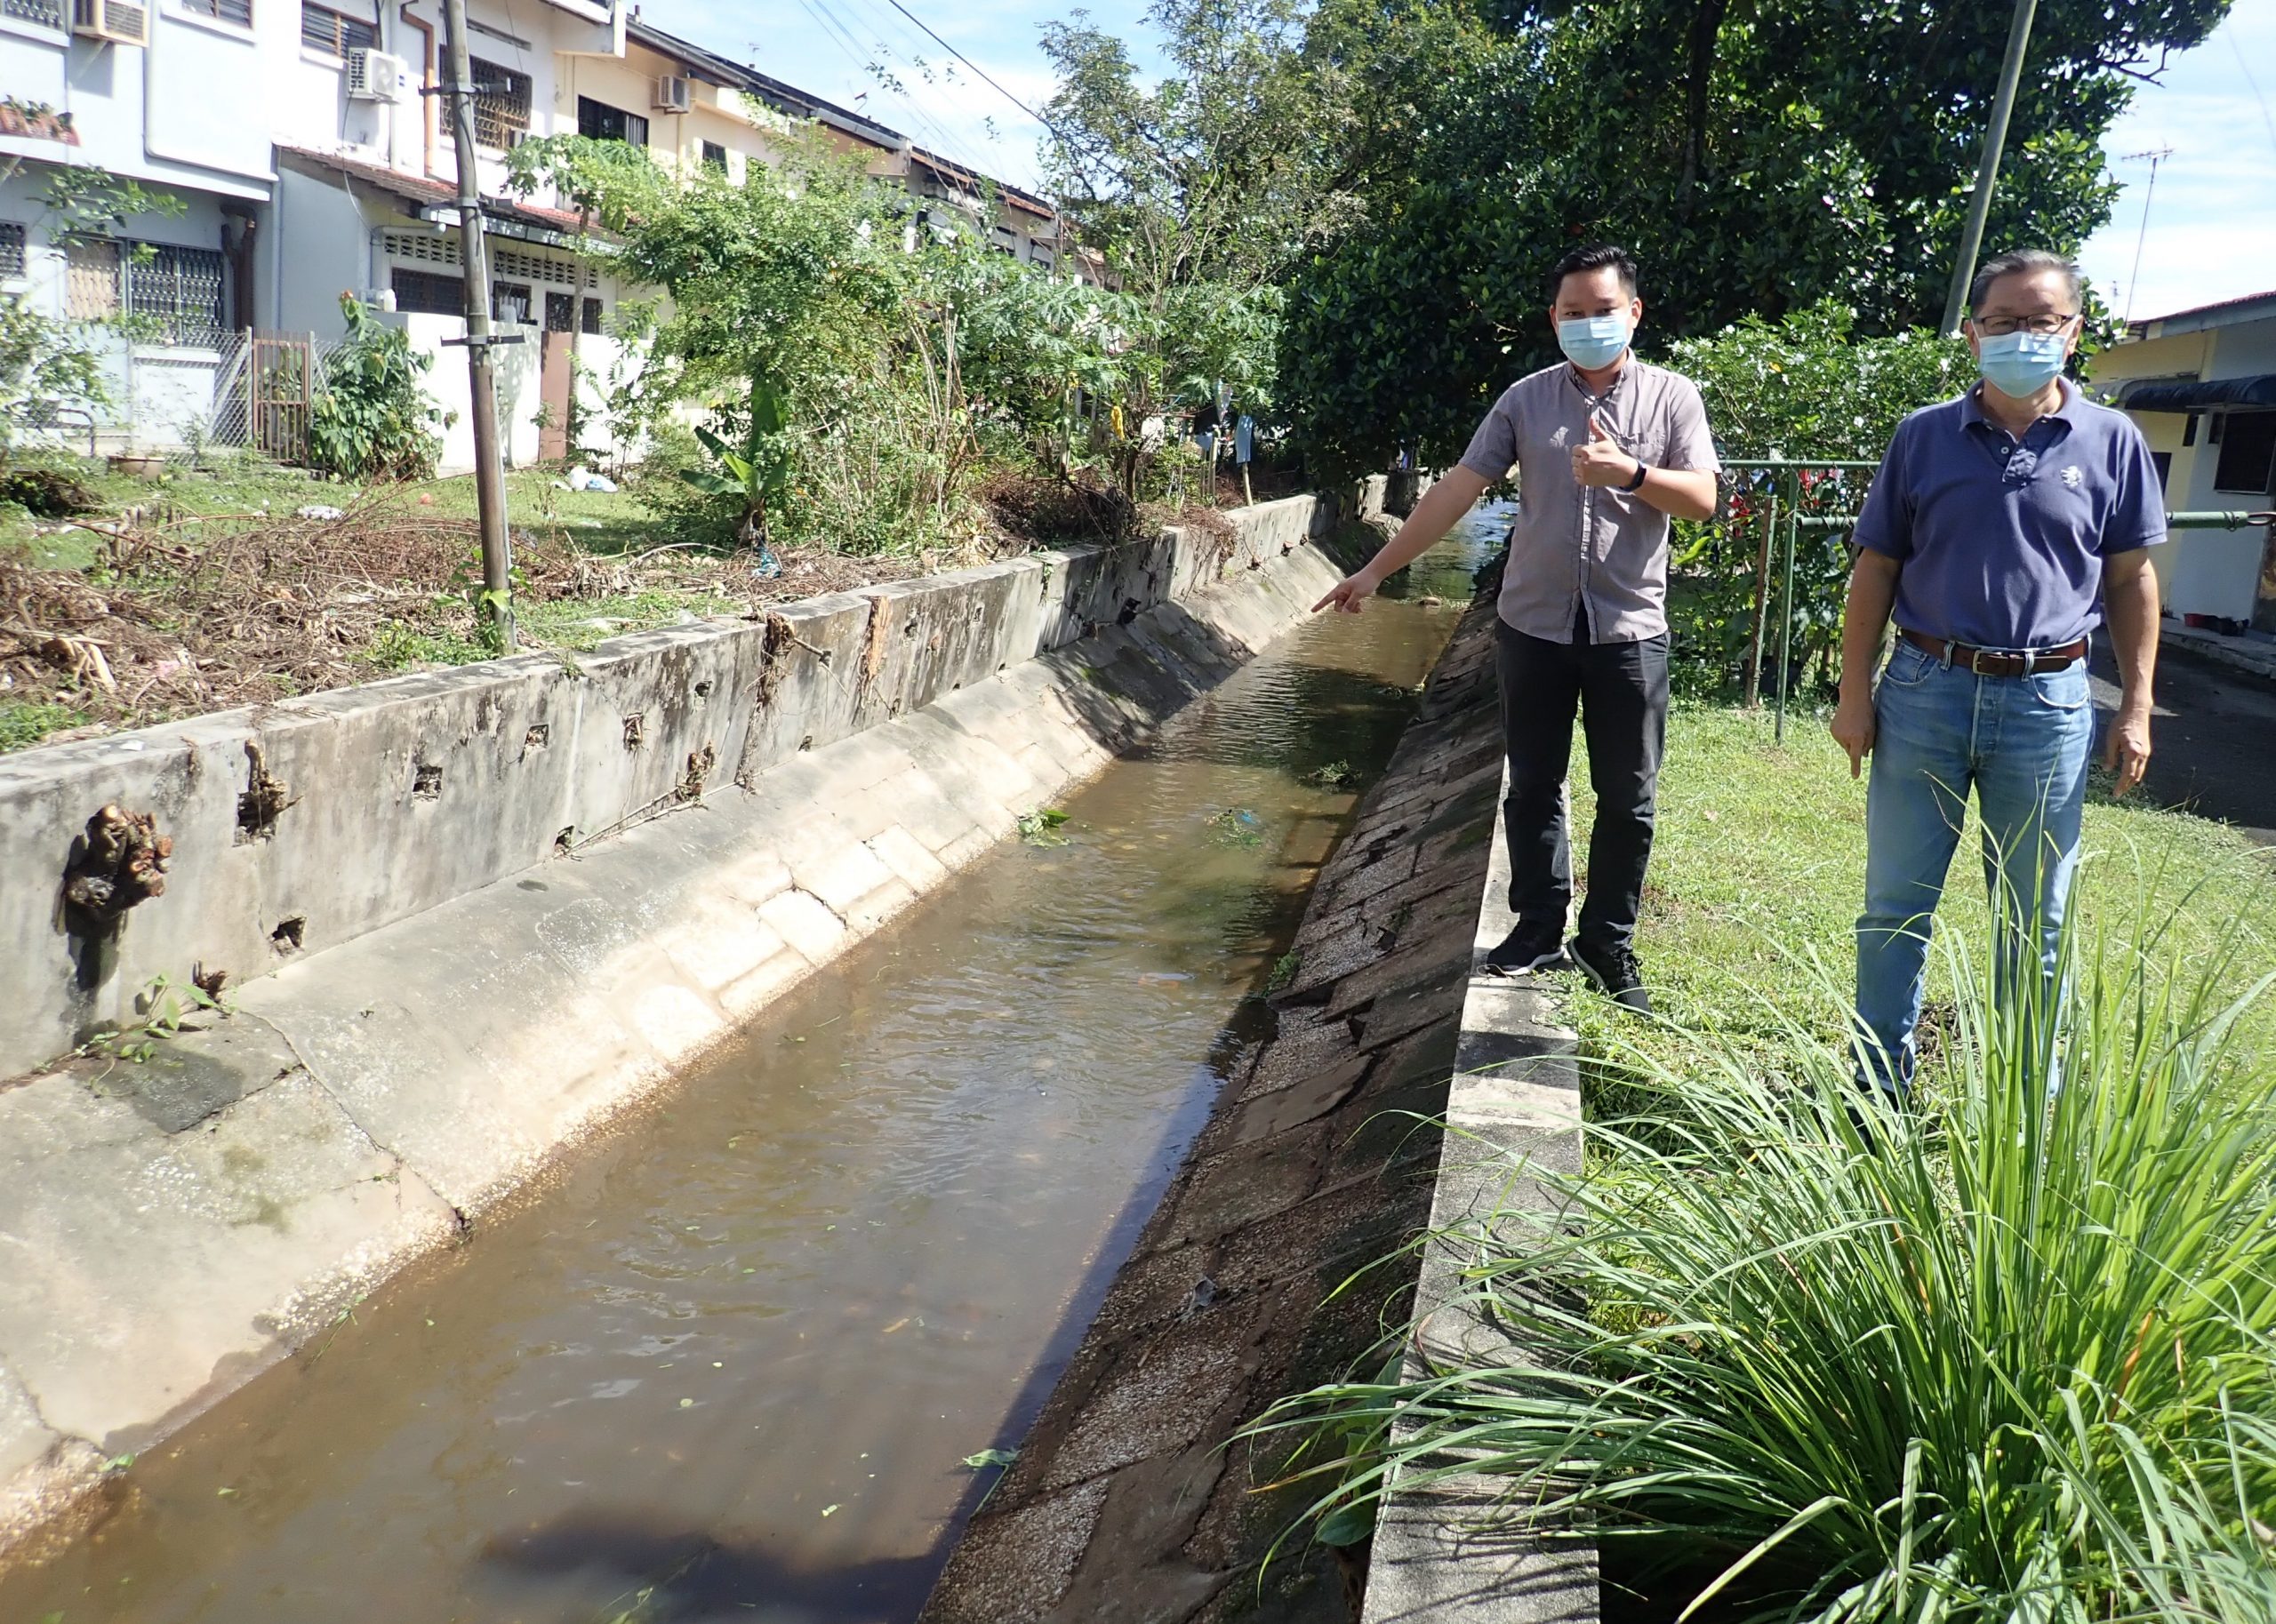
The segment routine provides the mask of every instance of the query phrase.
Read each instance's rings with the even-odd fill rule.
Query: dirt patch
[[[992,520],[1010,536],[1039,546],[1076,541],[1114,542],[1135,534],[1140,524],[1140,510],[1118,490],[1086,472],[1065,480],[1006,472],[991,477],[980,490],[981,500]]]
[[[160,515],[86,526],[100,537],[95,564],[88,570],[42,569],[0,552],[0,703],[63,707],[82,721],[51,740],[344,686],[397,671],[460,663],[486,656],[471,595],[480,580],[477,524],[377,499],[318,516]],[[525,644],[533,648],[586,645],[605,635],[693,616],[757,615],[768,604],[907,578],[948,561],[847,556],[817,549],[782,549],[770,575],[749,555],[725,556],[672,544],[613,556],[583,550],[560,531],[517,530],[514,552]]]

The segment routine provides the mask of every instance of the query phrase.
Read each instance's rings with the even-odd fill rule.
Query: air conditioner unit
[[[346,59],[346,92],[350,99],[389,103],[399,102],[409,80],[408,67],[401,59],[376,50],[358,48],[349,51]]]
[[[654,81],[652,108],[656,110],[685,113],[692,109],[692,84],[687,78],[672,76],[661,76]]]
[[[73,0],[73,35],[127,45],[147,46],[148,42],[148,11],[147,5],[128,0]]]

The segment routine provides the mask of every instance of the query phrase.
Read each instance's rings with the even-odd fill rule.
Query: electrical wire
[[[2224,28],[2240,70],[2259,105],[2270,138],[2272,151],[2276,151],[2276,116],[2272,116],[2269,105],[2248,66],[2246,57],[2232,28]]]
[[[884,36],[888,29],[898,27],[867,0],[843,0],[849,12],[854,12],[878,31],[878,50],[889,60],[919,75],[928,88],[938,89],[930,77],[930,71],[923,58],[895,48]],[[978,172],[986,172],[987,164],[973,163],[971,148],[953,153],[950,147],[963,140],[951,134],[950,127],[927,108],[927,124],[947,142],[939,150]],[[904,100],[914,101],[917,92],[903,81]],[[990,148],[1000,143],[1000,137],[986,141]],[[954,69],[946,70],[951,82],[955,79]]]
[[[870,60],[875,55],[892,55],[880,41],[878,52],[864,52],[851,29],[829,7],[827,0],[798,0],[801,6],[848,60],[866,73],[874,65]],[[910,121],[932,142],[937,143],[944,152],[959,144],[944,127],[905,92],[881,86],[888,98],[908,112]],[[959,161],[970,162],[959,155]]]
[[[1025,114],[1055,136],[1059,133],[1049,121],[1007,90],[926,24],[899,0],[886,0],[898,12],[915,24],[982,80]]]

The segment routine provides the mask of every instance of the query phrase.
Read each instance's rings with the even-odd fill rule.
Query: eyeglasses
[[[1985,336],[2005,336],[2022,331],[2044,337],[2060,333],[2072,322],[2079,319],[2079,312],[2064,315],[2043,313],[2029,316],[1977,316],[1973,318],[1979,332]]]

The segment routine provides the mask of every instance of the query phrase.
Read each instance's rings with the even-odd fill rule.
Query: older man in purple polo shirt
[[[1888,1096],[1901,1096],[1913,1077],[1929,929],[1974,788],[1983,820],[1985,875],[2000,930],[1995,984],[2006,999],[2028,995],[2027,964],[2053,977],[2078,845],[2093,720],[2087,639],[2106,615],[2124,692],[2106,748],[2120,794],[2139,781],[2147,760],[2160,598],[2147,549],[2166,537],[2162,488],[2144,437],[2125,415],[2088,403],[2061,372],[2080,336],[2080,288],[2075,268],[2054,253],[2025,250],[1989,260],[1973,280],[1967,332],[1983,380],[1960,398],[1914,412],[1899,426],[1861,515],[1847,602],[1840,697],[1831,731],[1849,754],[1854,776],[1871,755],[1865,911],[1857,924],[1857,1015],[1864,1074]],[[1893,614],[1899,636],[1876,690],[1877,657]]]

